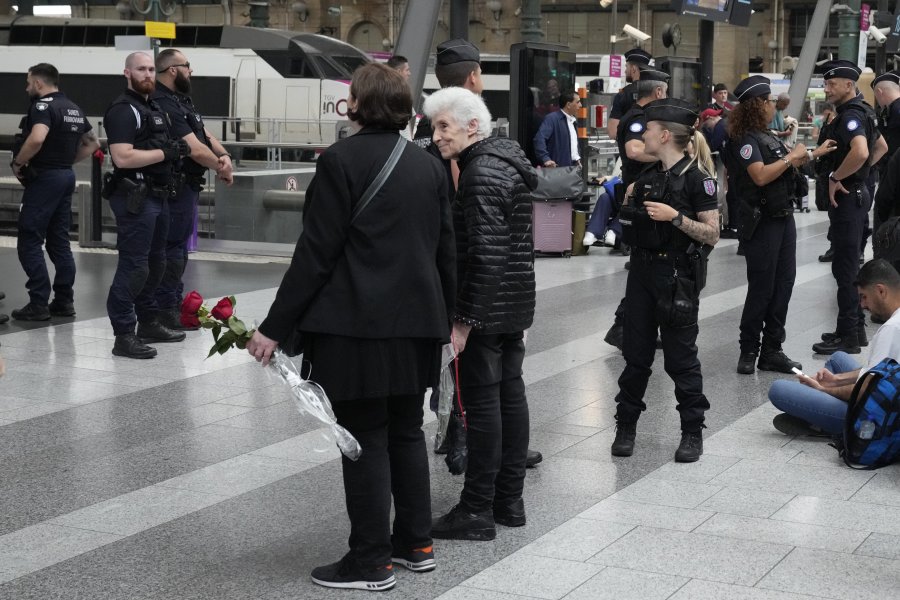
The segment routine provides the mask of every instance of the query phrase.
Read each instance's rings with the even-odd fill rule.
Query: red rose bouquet
[[[243,350],[253,334],[254,329],[248,329],[244,323],[234,315],[235,297],[231,296],[223,298],[210,310],[204,303],[202,296],[196,291],[191,291],[184,299],[181,309],[181,321],[183,325],[211,329],[215,342],[209,352],[207,358],[217,354],[223,354],[234,346]]]

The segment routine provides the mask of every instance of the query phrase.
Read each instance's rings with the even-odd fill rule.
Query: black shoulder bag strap
[[[371,184],[368,187],[360,200],[354,208],[351,218],[351,224],[354,222],[379,191],[394,169],[408,141],[400,135],[387,161]]]

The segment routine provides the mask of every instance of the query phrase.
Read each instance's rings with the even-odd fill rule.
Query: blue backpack
[[[849,467],[861,469],[875,469],[889,464],[900,458],[900,364],[892,358],[886,358],[863,375],[856,384],[851,395],[845,420],[842,447],[838,448],[843,459]]]

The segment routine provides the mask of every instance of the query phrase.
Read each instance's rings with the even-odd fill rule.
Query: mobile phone
[[[806,374],[799,369],[795,367],[790,368],[796,375],[804,377],[808,377]]]

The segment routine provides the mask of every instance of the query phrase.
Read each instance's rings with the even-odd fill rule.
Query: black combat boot
[[[757,354],[752,352],[741,352],[736,371],[740,374],[753,374],[755,371],[755,367],[757,358]]]
[[[175,331],[194,331],[199,329],[199,326],[184,325],[181,321],[181,315],[180,310],[176,307],[171,307],[173,308],[161,309],[157,314],[157,320],[160,324],[169,329]]]
[[[495,499],[493,506],[493,516],[495,523],[509,527],[516,527],[525,526],[526,520],[524,502],[521,497],[514,501],[498,501]]]
[[[636,423],[626,423],[618,422],[616,425],[616,435],[613,443],[611,447],[611,453],[613,456],[628,457],[633,454],[636,435]]]
[[[614,323],[610,329],[609,329],[604,338],[604,342],[615,347],[621,351],[623,346],[623,339],[624,329],[622,323]]]
[[[865,326],[861,326],[857,328],[857,336],[860,348],[868,346],[868,340]],[[841,337],[835,332],[827,332],[820,335],[823,342],[833,342],[836,338]]]
[[[157,350],[145,344],[133,333],[116,335],[112,355],[136,359],[149,359],[157,356]]]
[[[160,323],[156,320],[139,324],[137,330],[137,335],[143,343],[159,343],[180,342],[184,340],[187,335],[183,332],[179,332],[171,330]]]
[[[71,317],[76,315],[74,304],[73,302],[63,302],[58,299],[54,299],[48,306],[49,311],[52,316],[63,317]]]
[[[794,368],[802,371],[802,364],[792,360],[784,354],[782,350],[772,351],[763,350],[759,358],[757,366],[760,370],[777,372],[789,374],[793,373]]]
[[[50,311],[46,305],[40,305],[30,302],[27,305],[20,309],[14,309],[11,314],[13,319],[23,321],[48,321],[51,317]]]
[[[543,460],[543,456],[540,452],[529,449],[528,448],[526,458],[526,468],[533,468]]]
[[[692,433],[690,432],[682,432],[682,436],[681,441],[675,455],[675,462],[696,462],[703,453],[703,448],[702,431]]]
[[[830,355],[838,351],[843,351],[849,354],[859,354],[861,350],[858,336],[855,332],[852,334],[837,334],[829,341],[825,341],[817,343],[812,346],[812,350],[816,353],[824,355]]]

